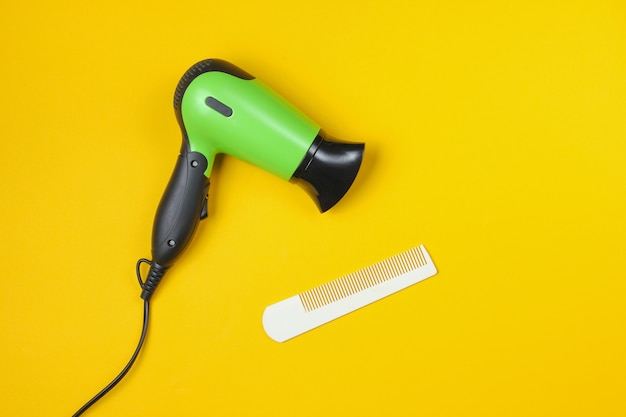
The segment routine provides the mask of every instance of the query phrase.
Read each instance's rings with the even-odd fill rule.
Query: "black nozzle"
[[[351,143],[339,141],[333,138],[326,137],[324,133],[320,132],[310,147],[306,155],[293,175],[291,181],[303,187],[311,196],[316,203],[321,212],[325,212],[336,204],[345,194],[351,186],[360,168],[365,145],[361,143]]]

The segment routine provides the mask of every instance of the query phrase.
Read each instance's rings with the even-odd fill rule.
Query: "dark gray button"
[[[207,97],[205,101],[205,104],[209,107],[213,109],[221,114],[226,117],[230,117],[233,113],[233,110],[229,107],[220,101],[213,97]]]

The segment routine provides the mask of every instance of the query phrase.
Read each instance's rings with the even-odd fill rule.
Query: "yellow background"
[[[153,215],[179,151],[180,134],[172,109],[172,94],[181,74],[196,61],[210,57],[228,59],[273,87],[335,136],[368,144],[362,171],[344,201],[322,216],[301,189],[232,158],[222,158],[211,180],[209,218],[201,224],[192,246],[172,269],[153,298],[151,325],[145,350],[123,383],[84,415],[94,416],[626,416],[626,53],[626,7],[619,1],[414,2],[410,1],[118,1],[38,1],[5,3],[0,14],[1,146],[0,413],[4,416],[69,416],[117,374],[133,350],[139,334],[142,306],[134,273],[135,259],[149,256]],[[440,272],[435,277],[281,345],[269,339],[261,327],[262,310],[270,304],[422,243],[428,248]]]

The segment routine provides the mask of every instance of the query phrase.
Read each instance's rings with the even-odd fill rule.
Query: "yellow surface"
[[[126,379],[85,416],[626,416],[626,67],[626,8],[622,1],[376,2],[323,0],[250,2],[48,1],[5,3],[0,14],[1,79],[0,144],[2,276],[0,280],[0,416],[68,416],[107,383],[126,362],[138,338],[142,306],[133,266],[137,258],[149,256],[153,215],[180,146],[180,135],[171,106],[173,90],[184,70],[200,59],[217,56],[232,61],[279,91],[336,137],[367,142],[366,158],[356,185],[336,208],[321,216],[301,189],[229,157],[221,160],[212,179],[209,219],[203,222],[190,249],[173,268],[153,299],[151,327],[145,350]],[[428,248],[440,272],[431,279],[282,345],[264,335],[260,316],[267,305],[422,243]]]

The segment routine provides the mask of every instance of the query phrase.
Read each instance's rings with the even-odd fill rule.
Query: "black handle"
[[[199,221],[206,216],[206,204],[208,196],[209,179],[204,175],[208,165],[207,159],[201,153],[195,152],[184,153],[179,156],[173,173],[158,207],[154,222],[152,238],[152,261],[162,267],[169,267],[182,252],[190,241]]]

